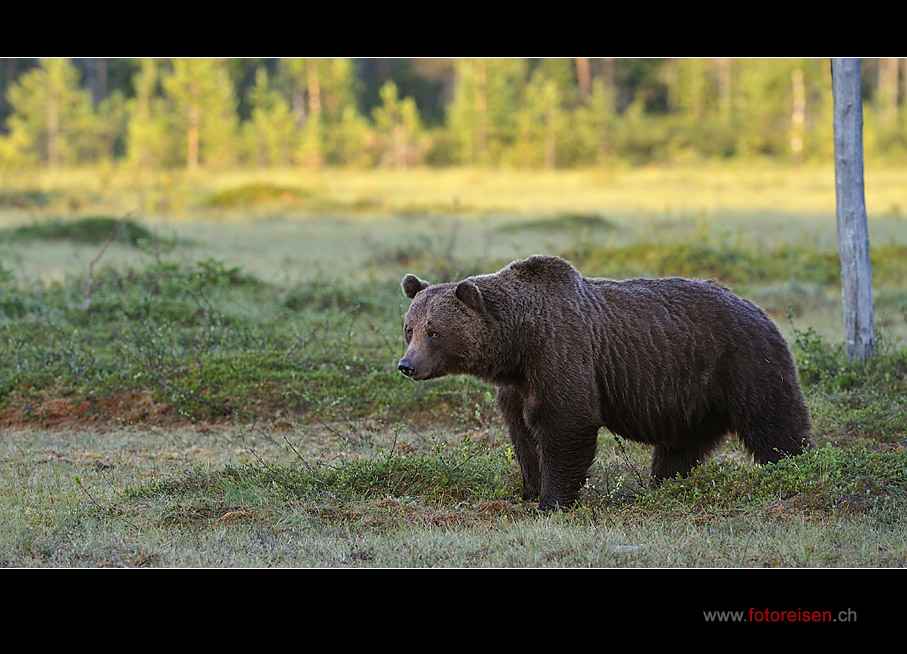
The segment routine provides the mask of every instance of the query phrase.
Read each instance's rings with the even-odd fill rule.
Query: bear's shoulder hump
[[[579,278],[580,274],[571,263],[559,257],[547,255],[534,255],[526,259],[515,261],[504,270],[509,270],[520,277],[535,280],[558,281],[573,281]]]

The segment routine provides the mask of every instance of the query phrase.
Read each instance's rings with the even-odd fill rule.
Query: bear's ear
[[[459,300],[469,307],[475,310],[481,314],[485,313],[485,307],[481,292],[475,283],[468,281],[462,281],[455,287],[455,295]]]
[[[408,299],[413,299],[415,295],[429,286],[429,283],[411,274],[406,274],[402,280],[401,285],[404,294]]]

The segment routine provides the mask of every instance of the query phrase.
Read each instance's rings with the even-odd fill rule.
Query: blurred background
[[[305,280],[341,277],[350,284],[396,283],[405,272],[418,272],[436,282],[491,270],[538,251],[566,256],[590,276],[680,275],[718,278],[766,306],[781,323],[791,310],[837,341],[840,323],[830,63],[828,59],[493,58],[489,59],[292,58],[24,59],[0,59],[0,272],[22,294],[48,283],[82,283],[113,225],[125,220],[146,232],[112,242],[96,264],[119,272],[166,258],[187,269],[206,258],[283,287]],[[899,333],[905,329],[907,141],[907,58],[862,59],[867,202],[880,323]]]
[[[830,68],[828,59],[611,59],[605,58],[509,59],[27,59],[7,58],[0,61],[0,164],[3,170],[125,164],[148,169],[304,166],[413,167],[476,166],[560,169],[621,163],[634,164],[766,158],[795,164],[827,160],[832,154]],[[907,150],[907,59],[887,58],[863,60],[867,157],[875,161],[902,160]]]

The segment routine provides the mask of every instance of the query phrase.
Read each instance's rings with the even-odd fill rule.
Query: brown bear
[[[510,264],[497,273],[475,276],[459,282],[433,285],[407,273],[400,286],[412,302],[403,322],[407,349],[397,368],[412,380],[425,380],[452,374],[468,374],[497,386],[497,404],[507,424],[522,473],[524,499],[540,498],[540,509],[569,505],[577,498],[595,454],[598,430],[601,426],[626,439],[654,445],[650,472],[656,482],[687,473],[720,445],[727,433],[736,433],[757,463],[775,462],[785,456],[800,454],[809,443],[810,421],[789,347],[774,323],[762,310],[715,282],[679,278],[615,280],[583,277],[572,264],[558,257],[537,255]]]

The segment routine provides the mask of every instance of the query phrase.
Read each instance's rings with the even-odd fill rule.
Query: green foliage
[[[703,238],[696,234],[691,238],[657,238],[625,244],[613,242],[602,246],[602,240],[577,229],[595,227],[594,219],[560,218],[565,228],[577,230],[578,238],[560,254],[593,275],[620,278],[639,276],[680,276],[717,279],[726,284],[752,284],[761,282],[785,280],[824,286],[837,284],[840,278],[840,261],[836,250],[817,249],[813,244],[789,241],[766,244],[739,244],[710,236]],[[891,244],[871,248],[873,276],[877,283],[896,285],[902,283],[907,273],[902,263],[907,255],[907,247]],[[537,229],[544,229],[553,224],[543,219]],[[536,228],[529,222],[524,228]]]
[[[808,399],[815,429],[830,443],[902,444],[907,429],[907,350],[897,349],[880,330],[876,332],[874,355],[864,364],[846,361],[843,343],[831,346],[812,328],[801,330],[794,327],[793,349],[801,381],[804,385]]]
[[[250,498],[276,492],[280,497],[319,502],[366,502],[393,499],[443,505],[513,498],[518,491],[516,467],[508,449],[502,447],[488,448],[480,444],[466,441],[456,446],[441,442],[431,451],[401,453],[392,449],[367,458],[359,457],[333,465],[299,458],[294,464],[280,467],[261,462],[240,467],[230,465],[216,469],[198,467],[176,478],[127,489],[123,496],[129,499],[158,498],[165,495],[177,500],[202,496],[208,501],[225,496]]]
[[[907,495],[907,453],[869,452],[862,444],[839,448],[828,445],[776,464],[751,467],[718,460],[713,460],[699,467],[686,479],[668,482],[637,500],[639,505],[661,510],[673,508],[725,512],[743,509],[769,511],[785,510],[822,512],[877,511],[901,503]]]
[[[379,90],[382,104],[373,110],[378,161],[381,165],[392,166],[398,169],[405,169],[421,162],[428,145],[416,104],[412,98],[399,98],[396,84],[390,80]]]
[[[135,96],[126,103],[129,116],[127,132],[128,149],[127,160],[131,165],[142,168],[162,167],[174,164],[179,158],[175,146],[169,141],[170,125],[169,108],[165,99],[156,94],[161,74],[154,60],[145,58],[140,60],[140,68],[133,78],[134,82]]]
[[[681,276],[701,278],[715,278],[727,284],[789,279],[826,284],[834,283],[839,277],[840,266],[837,253],[832,251],[824,252],[811,247],[788,243],[781,243],[773,247],[755,246],[746,247],[698,240],[658,240],[651,242],[637,242],[625,245],[613,244],[601,246],[590,238],[576,243],[562,255],[596,276],[623,278],[638,276]]]
[[[847,363],[843,343],[829,345],[812,327],[801,330],[794,326],[794,352],[801,378],[807,384],[830,390],[841,390],[859,387],[874,387],[896,392],[907,392],[907,351],[898,349],[886,338],[884,332],[876,330],[874,354],[865,364],[858,362]]]
[[[172,73],[163,77],[161,83],[166,98],[171,104],[172,119],[183,140],[181,149],[186,153],[186,168],[193,170],[203,163],[218,166],[235,164],[236,154],[234,145],[237,123],[235,92],[222,60],[200,58],[184,59],[174,59]]]
[[[12,142],[16,143],[23,157],[55,167],[68,163],[75,163],[79,148],[78,143],[85,133],[82,118],[90,112],[91,101],[87,92],[79,88],[76,70],[66,58],[41,59],[41,66],[26,73],[9,88],[7,95],[14,112],[9,121]]]
[[[21,317],[35,310],[38,305],[28,294],[22,291],[16,281],[14,271],[3,267],[0,259],[0,321]],[[0,389],[0,397],[4,391]]]
[[[325,481],[331,489],[355,500],[383,499],[387,497],[402,498],[418,498],[423,501],[451,504],[464,501],[473,502],[484,500],[511,499],[518,492],[514,462],[508,457],[506,448],[489,448],[477,443],[465,442],[456,447],[440,444],[431,452],[422,452],[406,456],[392,452],[367,460],[353,461],[342,466],[331,469]]]
[[[266,69],[256,70],[255,85],[248,94],[252,108],[251,118],[243,123],[242,127],[247,161],[261,167],[290,165],[298,157],[299,139],[296,128],[296,119],[293,115],[290,104],[280,91],[270,85]]]
[[[8,346],[0,349],[0,366],[5,371],[0,389],[0,402],[13,396],[30,398],[22,416],[41,419],[27,410],[45,394],[64,393],[75,402],[90,403],[105,395],[141,390],[153,391],[159,401],[191,420],[218,418],[267,419],[278,414],[316,421],[375,415],[391,418],[422,411],[427,404],[447,422],[471,422],[471,411],[454,409],[464,397],[477,403],[485,391],[480,383],[457,378],[415,388],[403,381],[393,365],[400,353],[399,326],[402,298],[396,285],[362,288],[312,281],[287,289],[265,284],[218,260],[206,259],[188,267],[164,259],[133,270],[106,269],[95,281],[89,310],[85,311],[84,283],[46,288],[38,302],[16,287],[11,271],[4,272],[0,337]]]
[[[454,150],[451,157],[455,162],[472,165],[488,165],[501,160],[502,154],[512,146],[516,136],[516,125],[515,116],[527,68],[526,61],[517,59],[457,59],[454,64],[456,83],[453,98],[447,108],[448,117],[447,124]]]
[[[568,126],[565,117],[564,107],[567,103],[568,90],[567,79],[569,73],[564,64],[567,60],[546,60],[533,71],[525,88],[522,105],[517,115],[517,141],[506,156],[508,163],[520,167],[543,167],[551,169],[556,168],[559,162],[559,146]]]

